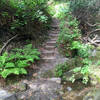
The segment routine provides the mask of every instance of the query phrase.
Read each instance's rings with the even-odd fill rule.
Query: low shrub
[[[19,75],[22,74],[27,74],[27,72],[25,68],[29,66],[30,66],[30,64],[35,62],[35,60],[39,60],[40,51],[39,53],[37,49],[33,49],[32,46],[32,44],[28,44],[30,45],[27,45],[22,49],[17,48],[12,50],[10,54],[6,53],[6,52],[1,56],[0,57],[0,74],[3,78],[7,78],[7,76],[9,76],[11,74]]]

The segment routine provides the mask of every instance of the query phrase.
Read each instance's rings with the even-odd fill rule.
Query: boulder
[[[18,93],[17,95],[17,99],[20,100],[62,100],[62,98],[60,92],[62,90],[62,86],[60,85],[58,81],[56,83],[55,79],[43,80],[44,79],[40,80],[36,80],[36,81],[29,84],[30,89],[25,92],[21,93]]]

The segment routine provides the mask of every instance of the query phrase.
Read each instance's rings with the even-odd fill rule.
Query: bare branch
[[[90,34],[100,31],[100,29],[96,29],[90,32],[88,33]]]
[[[100,25],[100,24],[91,24],[87,22],[86,23],[87,25],[91,27],[96,27],[98,25]]]
[[[100,31],[100,29],[96,29],[92,31],[87,33],[87,38],[88,38],[90,34]]]
[[[7,41],[1,49],[0,51],[0,55],[1,55],[5,47],[14,39],[19,35],[16,35],[14,36]]]

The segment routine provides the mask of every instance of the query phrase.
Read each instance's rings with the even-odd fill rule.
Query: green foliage
[[[50,4],[48,8],[48,10],[49,14],[50,14],[55,17],[60,19],[65,18],[63,17],[67,15],[66,14],[68,11],[68,5],[70,4],[65,2],[67,1],[59,0],[50,0],[50,2],[49,0]]]
[[[55,75],[62,78],[64,77],[64,74],[69,68],[67,64],[68,63],[62,63],[64,64],[59,64],[56,66]]]
[[[88,11],[93,12],[97,13],[95,12],[98,11],[100,8],[99,9],[100,5],[97,4],[100,2],[99,0],[92,0],[94,1],[88,0],[73,0],[75,1],[71,0],[70,3],[70,8],[71,8],[73,12],[77,12],[79,9],[79,13],[81,11],[86,12],[86,11],[90,12]],[[93,11],[91,11],[91,10],[92,10]]]
[[[30,64],[35,62],[35,60],[39,60],[40,51],[39,53],[37,49],[33,49],[32,46],[32,44],[28,44],[30,45],[27,45],[22,49],[17,48],[12,50],[12,52],[10,54],[6,53],[5,53],[1,56],[0,57],[0,74],[3,78],[7,78],[8,75],[13,74],[19,75],[20,74],[27,74],[27,72],[25,68],[25,67],[30,66]]]
[[[1,0],[0,3],[0,18],[4,20],[9,28],[10,31],[21,30],[22,30],[24,26],[25,29],[25,26],[32,22],[33,23],[37,24],[36,23],[36,22],[45,24],[46,23],[48,22],[48,12],[46,10],[48,0],[7,0],[9,1],[5,0]]]
[[[90,54],[89,53],[90,46],[82,43],[81,38],[81,31],[80,31],[78,26],[79,24],[79,23],[70,13],[69,11],[69,13],[67,12],[63,19],[61,19],[60,29],[61,29],[59,36],[57,41],[59,50],[64,55],[68,57],[74,57],[76,59],[81,59],[79,60],[81,64],[80,66],[77,66],[77,63],[74,68],[70,70],[73,70],[73,74],[71,78],[70,79],[73,83],[76,79],[76,77],[79,73],[79,75],[83,75],[82,76],[83,81],[82,81],[85,85],[89,80],[88,76],[89,74],[89,66],[91,65],[91,61],[89,59]],[[65,78],[64,74],[67,70],[65,71],[63,68],[65,67],[61,65],[59,67],[58,65],[57,72],[59,74],[56,74],[60,77],[64,77],[65,80]],[[67,19],[65,22],[66,17]],[[70,65],[69,68],[71,67]],[[66,68],[66,65],[65,66]]]
[[[80,21],[80,26],[81,30],[83,25],[84,27],[85,25],[84,30],[85,31],[87,31],[87,28],[85,28],[86,27],[88,27],[87,22],[92,23],[98,23],[99,22],[99,18],[100,6],[100,0],[70,0],[70,10],[71,10],[73,15],[77,17],[76,18]],[[93,29],[92,27],[91,32]],[[89,29],[88,29],[89,31],[91,30]]]

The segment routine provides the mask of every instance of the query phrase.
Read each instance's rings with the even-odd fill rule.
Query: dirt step
[[[46,50],[55,50],[56,46],[49,46],[47,45],[43,48]]]

